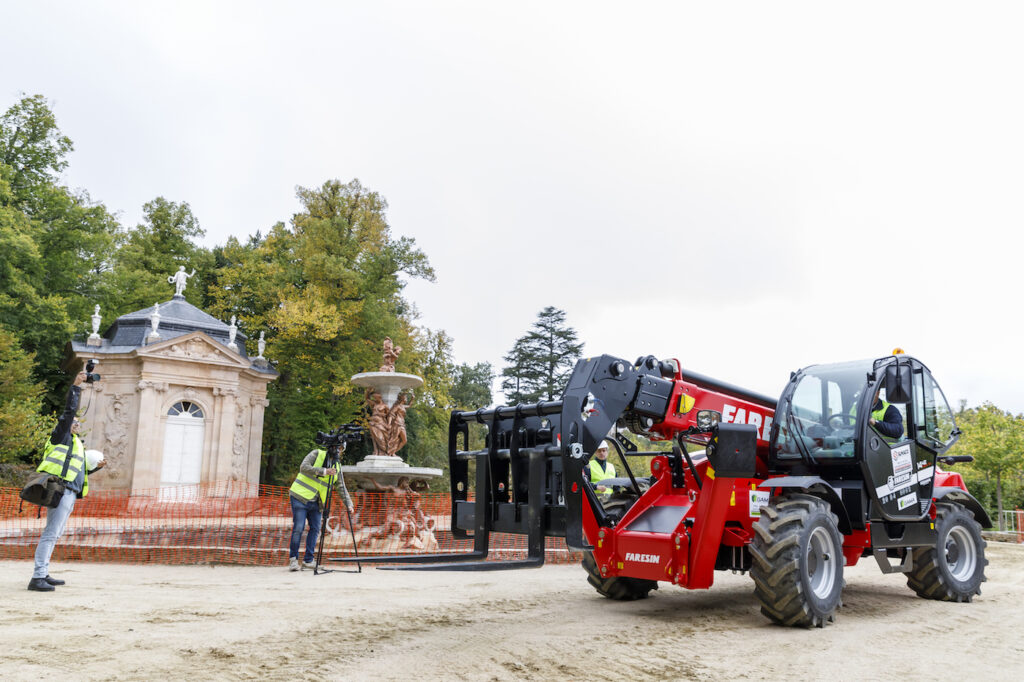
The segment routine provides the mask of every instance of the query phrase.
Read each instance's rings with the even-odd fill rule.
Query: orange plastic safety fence
[[[281,565],[287,562],[293,523],[288,488],[232,482],[129,491],[94,491],[78,501],[52,557],[54,561],[73,560],[173,564],[226,563],[256,565]],[[384,492],[357,492],[352,495],[355,508],[351,525],[344,506],[334,497],[324,540],[324,558],[358,555],[371,564],[374,555],[407,553],[464,552],[472,550],[472,540],[452,538],[450,527],[451,502],[448,494],[423,492],[414,503],[397,509]],[[0,488],[0,559],[31,559],[44,526],[46,510],[26,503],[19,512],[18,488]],[[526,557],[526,536],[494,533],[490,541],[490,560]],[[547,538],[546,562],[579,562],[583,555],[568,550],[562,538]]]

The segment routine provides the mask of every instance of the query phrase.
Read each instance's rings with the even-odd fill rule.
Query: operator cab
[[[770,468],[795,473],[821,473],[824,467],[845,479],[862,478],[881,518],[891,521],[917,519],[925,512],[930,501],[935,459],[953,445],[960,433],[941,389],[925,365],[911,356],[900,353],[878,359],[810,366],[793,374],[779,401],[770,440]],[[895,428],[896,412],[899,416],[899,428]]]

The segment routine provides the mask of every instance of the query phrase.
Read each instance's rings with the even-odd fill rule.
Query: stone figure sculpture
[[[258,346],[258,359],[264,359],[264,352],[266,343],[264,339],[264,331],[261,331],[257,344]]]
[[[187,284],[187,280],[196,274],[194,267],[191,273],[186,273],[184,266],[179,266],[178,272],[168,277],[168,283],[173,283],[175,286],[175,296],[182,296]]]
[[[431,543],[436,546],[436,542],[432,534],[436,520],[425,515],[421,508],[421,495],[411,487],[409,477],[402,476],[396,486],[381,486],[376,480],[371,480],[372,488],[386,494],[384,503],[385,515],[384,523],[375,530],[364,537],[360,544],[369,545],[375,540],[382,540],[395,535],[405,548],[426,548]]]
[[[159,303],[154,303],[154,310],[150,317],[151,331],[148,337],[149,340],[157,340],[161,338],[158,332],[159,323],[160,323]]]
[[[395,453],[389,450],[390,420],[390,410],[384,402],[380,393],[368,388],[365,400],[369,413],[367,428],[374,446],[374,455],[379,456],[393,455]]]
[[[237,352],[238,348],[235,342],[236,337],[238,329],[236,325],[236,316],[232,315],[230,319],[229,334],[228,346],[236,350]]]
[[[414,394],[410,391],[399,395],[394,405],[390,408],[388,418],[388,449],[389,453],[397,453],[407,442],[407,434],[405,425],[406,411],[413,403],[415,398]]]
[[[383,343],[383,363],[380,367],[380,372],[395,372],[395,363],[399,355],[402,351],[402,348],[394,345],[392,340],[387,336]]]

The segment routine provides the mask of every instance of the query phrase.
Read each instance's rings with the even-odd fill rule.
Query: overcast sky
[[[426,326],[453,336],[457,362],[502,364],[502,357],[546,304],[563,308],[590,355],[678,357],[686,368],[776,396],[792,371],[808,364],[881,356],[900,345],[930,366],[954,407],[961,398],[1024,413],[1021,347],[1024,156],[1024,11],[1019,3],[868,2],[848,3],[342,2],[3,2],[0,62],[0,110],[25,94],[45,94],[75,148],[63,180],[136,225],[143,203],[157,196],[190,203],[212,246],[287,221],[298,208],[294,187],[355,178],[387,198],[392,231],[415,238],[437,270],[437,283],[411,282],[406,290]]]

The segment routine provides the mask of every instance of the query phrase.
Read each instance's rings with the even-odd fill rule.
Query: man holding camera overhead
[[[60,477],[65,485],[63,497],[56,507],[47,510],[46,525],[36,549],[33,577],[28,585],[28,590],[46,592],[54,591],[56,586],[65,584],[64,580],[52,578],[49,574],[50,559],[56,543],[62,535],[77,499],[86,496],[89,488],[88,475],[105,466],[105,462],[101,459],[92,470],[88,472],[84,446],[79,436],[81,425],[76,416],[82,382],[99,380],[98,375],[91,374],[91,365],[88,372],[82,371],[77,374],[67,395],[65,408],[44,449],[43,460],[37,470]]]
[[[300,471],[290,489],[290,500],[293,518],[293,528],[290,541],[289,570],[297,572],[300,568],[298,556],[303,528],[308,523],[309,528],[306,541],[302,568],[315,569],[316,564],[314,560],[323,511],[330,486],[335,484],[350,514],[353,512],[353,505],[341,474],[336,466],[328,468],[323,467],[328,451],[321,449],[314,449],[307,454],[300,466]],[[340,447],[344,453],[345,443],[341,442]]]

